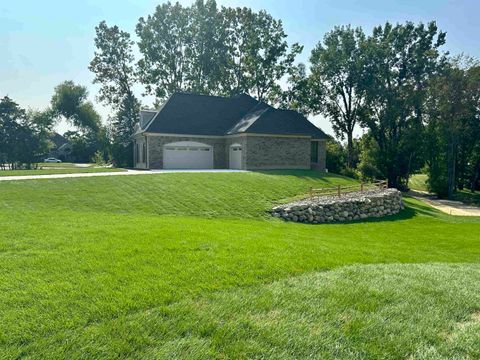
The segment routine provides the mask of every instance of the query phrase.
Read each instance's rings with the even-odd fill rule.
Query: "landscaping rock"
[[[330,222],[341,221],[362,220],[373,217],[380,217],[398,213],[404,206],[402,199],[401,192],[396,189],[381,189],[345,194],[341,196],[327,196],[304,199],[296,202],[275,207],[271,211],[273,216],[289,221],[320,224]]]

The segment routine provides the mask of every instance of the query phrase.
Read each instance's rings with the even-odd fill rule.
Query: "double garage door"
[[[177,142],[179,143],[168,144],[163,147],[163,155],[164,169],[213,169],[213,147],[202,143],[186,142]]]

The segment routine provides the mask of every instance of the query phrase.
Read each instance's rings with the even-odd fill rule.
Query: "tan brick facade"
[[[134,162],[138,168],[163,169],[163,146],[170,143],[185,141],[204,143],[213,147],[214,169],[229,169],[229,153],[231,144],[240,144],[242,148],[242,169],[247,170],[274,169],[307,169],[314,168],[323,171],[325,170],[325,140],[320,140],[318,148],[318,163],[311,164],[311,139],[306,137],[296,137],[260,135],[251,135],[216,137],[185,136],[146,135],[147,151],[146,164]],[[135,138],[135,143],[143,143],[145,136]]]

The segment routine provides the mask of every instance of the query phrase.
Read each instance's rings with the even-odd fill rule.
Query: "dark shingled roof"
[[[137,127],[137,134],[142,132],[199,135],[216,135],[220,136],[244,133],[249,133],[283,135],[303,135],[321,139],[327,138],[324,132],[310,122],[302,115],[294,111],[276,109],[245,94],[230,98],[183,93],[174,93],[157,112],[154,117],[151,112],[142,111],[140,123]]]
[[[63,145],[67,143],[68,143],[68,141],[65,137],[61,135],[56,132],[54,132],[50,135],[50,139],[54,145],[55,148],[59,148]]]

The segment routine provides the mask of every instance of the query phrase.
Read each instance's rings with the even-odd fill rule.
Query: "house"
[[[175,93],[157,110],[142,110],[134,135],[134,167],[144,169],[242,169],[246,170],[267,169],[312,169],[325,170],[326,134],[297,112],[274,108],[245,94],[230,98],[183,93]]]
[[[47,157],[52,157],[60,159],[66,161],[71,151],[71,145],[67,139],[63,136],[57,133],[58,132],[54,132],[50,135],[49,139],[52,145],[52,146],[47,155]]]

